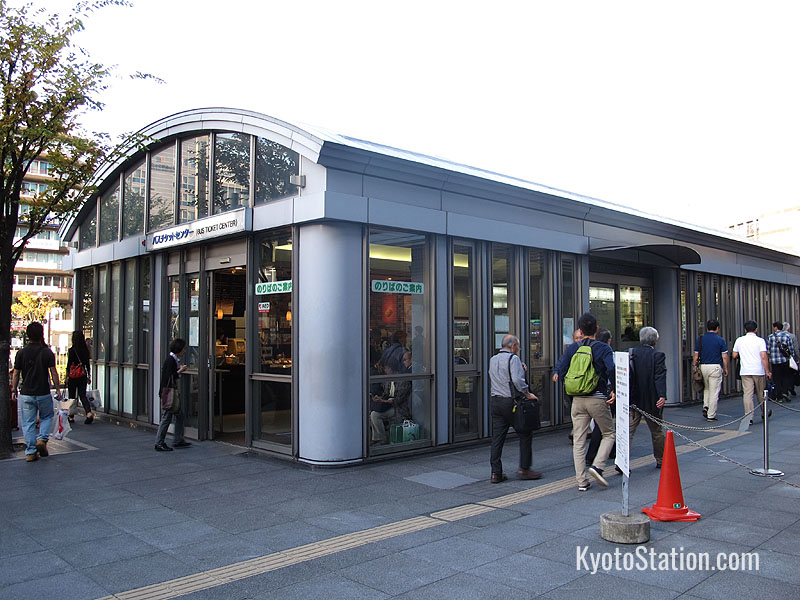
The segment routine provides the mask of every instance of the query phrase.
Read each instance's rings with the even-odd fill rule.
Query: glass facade
[[[126,173],[124,180],[123,192],[122,233],[123,239],[144,233],[144,214],[146,187],[146,170],[144,162],[141,163]]]
[[[97,223],[97,219],[96,210],[93,210],[85,221],[80,225],[79,240],[79,250],[83,250],[94,247],[96,245]]]
[[[430,442],[432,430],[431,389],[430,381],[431,363],[428,332],[431,307],[429,242],[426,235],[375,229],[369,232],[369,320],[370,340],[378,346],[370,350],[374,357],[380,352],[380,358],[371,370],[368,409],[371,447],[377,451],[386,445],[389,450],[401,449],[410,444]],[[406,426],[405,421],[412,422],[412,426]]]
[[[175,176],[175,150],[174,145],[169,145],[150,155],[150,170],[148,231],[154,231],[172,225],[174,221]]]
[[[190,222],[208,215],[208,200],[209,168],[210,160],[208,135],[181,140],[181,167],[180,178],[179,223]]]
[[[255,204],[260,205],[275,200],[297,195],[299,189],[289,181],[292,175],[298,175],[300,162],[298,153],[282,145],[259,136],[256,140],[255,182]]]
[[[250,165],[250,136],[237,133],[220,133],[215,135],[214,161],[215,159],[214,195],[213,210],[214,214],[233,210],[249,205]]]
[[[119,185],[116,185],[101,197],[100,206],[100,219],[99,244],[114,242],[118,240],[119,226]]]

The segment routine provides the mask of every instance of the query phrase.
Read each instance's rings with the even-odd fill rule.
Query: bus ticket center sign
[[[246,208],[242,208],[237,210],[224,213],[150,233],[146,239],[146,249],[149,251],[188,244],[218,237],[225,236],[245,231],[247,227]]]

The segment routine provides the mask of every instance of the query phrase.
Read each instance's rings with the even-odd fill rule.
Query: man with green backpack
[[[584,313],[579,320],[579,327],[585,338],[569,346],[559,363],[558,378],[564,382],[566,393],[573,397],[571,415],[573,426],[573,457],[579,491],[588,491],[590,484],[587,474],[604,486],[608,485],[603,475],[603,470],[615,441],[615,432],[614,423],[609,406],[615,401],[614,384],[615,368],[612,349],[608,344],[597,342],[594,338],[598,328],[596,318],[590,313]],[[587,468],[585,456],[586,438],[592,418],[600,429],[602,438],[597,454],[591,466]]]

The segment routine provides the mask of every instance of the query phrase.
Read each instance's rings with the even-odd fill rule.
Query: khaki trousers
[[[722,366],[718,364],[701,364],[700,366],[704,381],[704,385],[703,406],[708,409],[707,414],[709,419],[716,416],[718,401],[722,384],[723,370]]]
[[[584,485],[589,482],[586,472],[586,448],[587,436],[590,426],[590,421],[594,419],[602,434],[602,439],[596,456],[592,465],[602,471],[615,442],[615,429],[609,406],[603,398],[575,396],[572,402],[571,416],[573,425],[573,456],[577,482],[579,486]]]
[[[742,375],[741,379],[743,391],[743,400],[745,413],[752,411],[754,407],[754,397],[758,399],[763,414],[764,392],[766,388],[766,376],[762,375]],[[755,415],[751,415],[752,420]]]

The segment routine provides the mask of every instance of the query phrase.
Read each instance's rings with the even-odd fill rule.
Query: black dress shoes
[[[492,482],[490,483],[500,483],[507,480],[508,479],[506,475],[501,473],[492,473],[490,481]]]
[[[164,443],[160,443],[155,445],[155,450],[158,451],[171,451],[174,449]]]

